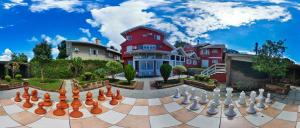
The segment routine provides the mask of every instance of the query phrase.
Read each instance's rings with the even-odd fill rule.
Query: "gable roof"
[[[160,30],[149,27],[142,25],[138,26],[137,26],[127,30],[121,33],[121,34],[124,38],[126,34],[130,32],[134,31],[138,29],[145,29],[157,32],[163,34],[165,37],[166,35],[166,33]]]

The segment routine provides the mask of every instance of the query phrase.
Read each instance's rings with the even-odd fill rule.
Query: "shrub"
[[[21,80],[22,76],[21,74],[18,74],[14,77],[18,80]]]
[[[136,74],[136,71],[134,69],[131,65],[126,65],[124,69],[124,71],[125,77],[130,85],[131,82],[134,78]]]
[[[210,79],[210,77],[205,75],[196,75],[195,78],[195,80],[206,82],[208,82]]]
[[[170,76],[172,68],[172,66],[168,64],[162,64],[160,68],[160,71],[162,78],[163,76],[164,82],[168,82],[167,81]]]
[[[100,68],[94,71],[94,73],[100,78],[105,78],[105,77],[107,74],[107,70],[104,68]]]
[[[115,79],[115,74],[120,73],[122,72],[123,68],[122,64],[120,62],[114,61],[110,61],[106,63],[106,67],[108,72],[112,75],[112,79]]]
[[[173,69],[175,73],[179,75],[179,79],[180,77],[180,75],[186,72],[187,72],[187,70],[185,66],[181,65],[178,65],[173,68]]]
[[[85,72],[84,75],[85,81],[88,81],[93,79],[93,73],[89,72]]]
[[[5,79],[7,82],[11,82],[11,78],[8,74],[7,76],[6,74]]]

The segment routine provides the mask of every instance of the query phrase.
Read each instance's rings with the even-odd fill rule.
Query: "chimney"
[[[97,37],[95,40],[95,44],[99,45],[100,43],[100,41]]]

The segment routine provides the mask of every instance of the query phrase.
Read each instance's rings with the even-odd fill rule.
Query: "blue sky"
[[[209,0],[128,0],[124,1],[116,0],[96,0],[92,1],[68,0],[0,0],[0,60],[7,60],[12,52],[17,53],[24,53],[31,58],[33,57],[32,48],[43,39],[48,40],[53,46],[52,50],[55,57],[58,54],[57,45],[60,41],[65,39],[91,41],[98,37],[104,45],[119,47],[124,40],[120,33],[125,30],[138,25],[147,25],[167,32],[169,36],[168,40],[171,44],[177,40],[182,40],[195,44],[199,39],[199,42],[224,43],[230,48],[247,53],[252,53],[255,41],[261,44],[266,40],[276,40],[285,39],[288,49],[284,55],[300,63],[300,2],[289,0]]]

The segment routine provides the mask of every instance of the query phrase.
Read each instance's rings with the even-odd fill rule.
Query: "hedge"
[[[45,74],[45,78],[56,79],[65,79],[72,78],[73,76],[73,74],[69,68],[70,66],[71,60],[65,60],[60,59],[56,60],[53,60],[49,63],[47,65],[44,70]],[[101,60],[83,60],[84,66],[83,72],[93,72],[97,69],[101,67],[104,67],[107,61]],[[35,62],[30,62],[30,72],[33,77],[40,77],[40,69],[39,65]]]

